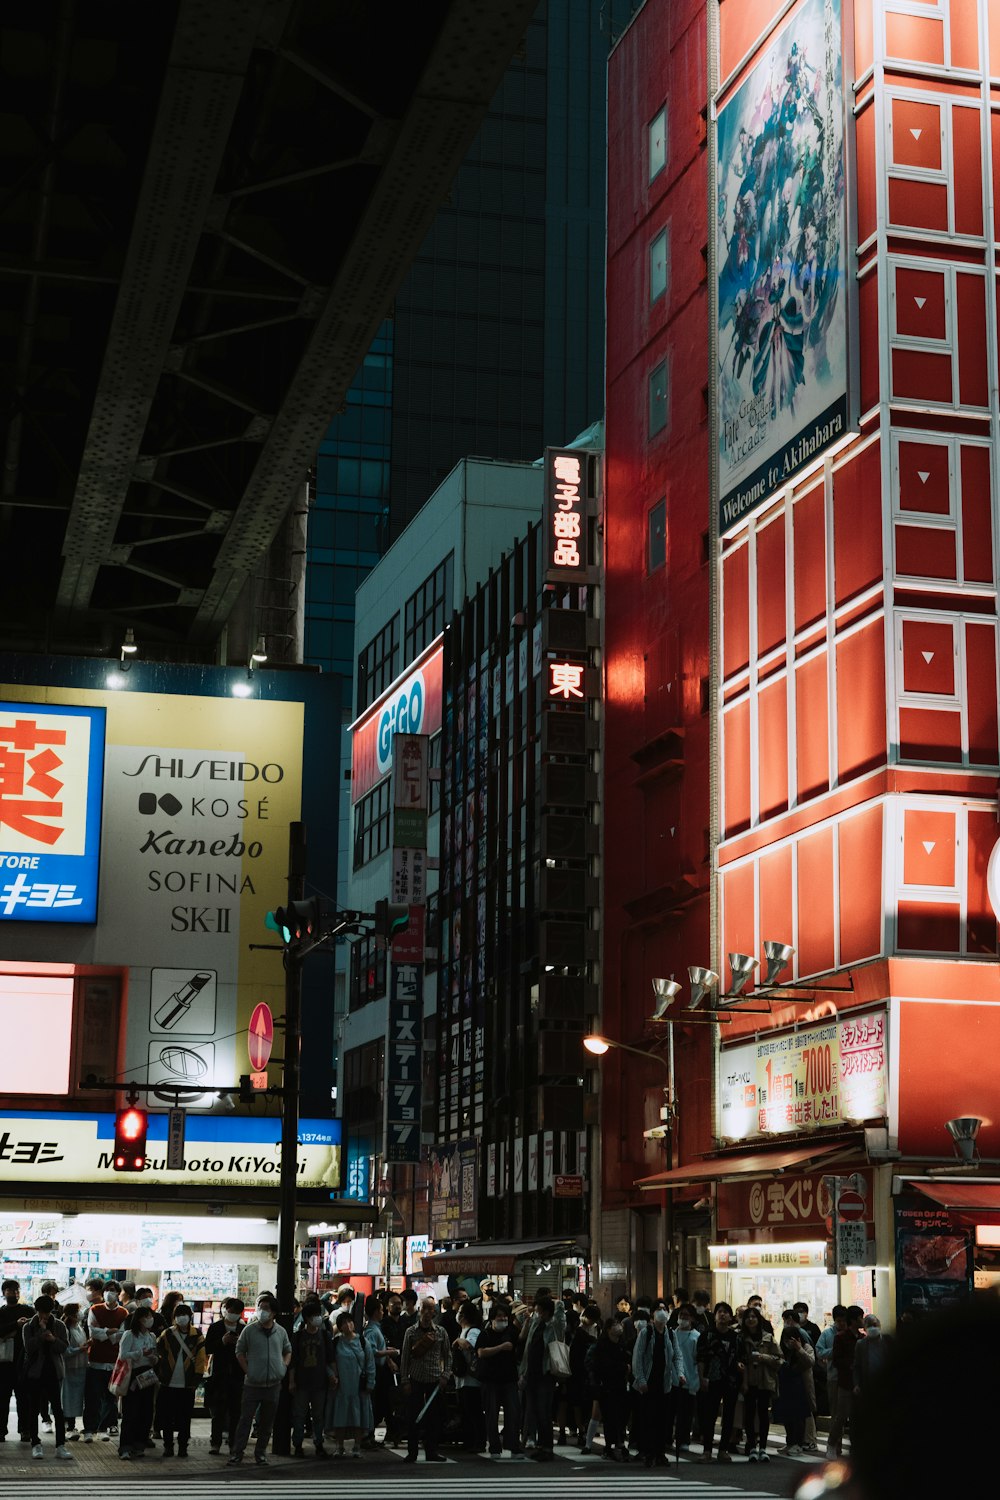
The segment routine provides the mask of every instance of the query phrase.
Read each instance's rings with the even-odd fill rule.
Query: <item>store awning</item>
[[[426,1253],[421,1256],[422,1274],[445,1275],[513,1275],[516,1264],[521,1261],[556,1260],[566,1257],[585,1257],[586,1253],[577,1240],[560,1239],[529,1242],[487,1242],[467,1245],[463,1248]]]
[[[634,1185],[645,1191],[661,1190],[688,1183],[717,1181],[778,1174],[786,1170],[824,1159],[847,1150],[856,1151],[855,1142],[841,1140],[835,1143],[825,1142],[750,1153],[735,1153],[679,1167],[638,1180]]]
[[[918,1189],[920,1193],[950,1212],[962,1215],[983,1224],[1000,1224],[1000,1183],[979,1183],[971,1180],[963,1183],[910,1181],[906,1184]]]

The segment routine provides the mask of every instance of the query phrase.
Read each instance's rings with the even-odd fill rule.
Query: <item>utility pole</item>
[[[289,1334],[297,1277],[296,1252],[296,1194],[297,1190],[301,1032],[302,959],[292,946],[284,952],[285,982],[285,1015],[282,1126],[280,1165],[278,1243],[276,1290],[280,1316],[289,1318]],[[306,824],[292,821],[289,828],[288,903],[303,900],[305,886]]]

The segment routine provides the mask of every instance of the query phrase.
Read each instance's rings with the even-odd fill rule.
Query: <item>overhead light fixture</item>
[[[248,666],[248,671],[251,673],[259,666],[267,662],[268,658],[264,634],[258,634],[256,645],[250,654]]]
[[[740,953],[729,953],[728,958],[731,974],[731,986],[730,995],[735,998],[741,994],[758,966],[758,960],[751,955]]]
[[[692,1010],[698,1007],[704,998],[717,988],[720,975],[708,968],[697,966],[690,966],[688,972],[691,989],[691,997],[686,1008]]]
[[[681,989],[680,983],[672,979],[653,978],[652,984],[657,1003],[651,1020],[662,1020],[671,1003]]]
[[[983,1121],[977,1117],[959,1117],[945,1122],[945,1126],[955,1146],[956,1153],[965,1163],[970,1163],[977,1159],[976,1138]]]
[[[122,671],[128,671],[131,665],[131,658],[139,651],[135,640],[133,627],[126,627],[125,636],[120,649],[120,660]]]
[[[790,963],[795,951],[791,945],[776,940],[766,940],[763,945],[764,955],[767,962],[767,969],[765,984],[769,986],[776,983],[780,974]]]

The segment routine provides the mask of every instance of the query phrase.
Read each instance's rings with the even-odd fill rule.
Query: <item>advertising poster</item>
[[[886,1111],[886,1016],[882,1011],[844,1016],[776,1035],[760,1035],[752,1041],[722,1048],[719,1063],[719,1135],[726,1140],[743,1140],[756,1136],[813,1130],[834,1125],[882,1118]]]
[[[973,1230],[955,1221],[949,1213],[916,1194],[894,1200],[897,1318],[906,1310],[921,1313],[956,1305],[972,1294],[973,1285]]]
[[[90,923],[96,922],[101,828],[101,797],[105,742],[105,712],[102,708],[58,707],[4,701],[0,705],[0,920]]]
[[[848,255],[846,210],[842,0],[808,0],[773,39],[754,66],[720,108],[717,121],[717,373],[720,531],[726,532],[781,489],[795,474],[848,431]]]
[[[474,1238],[478,1231],[478,1150],[476,1142],[472,1141],[429,1152],[431,1237],[435,1244],[462,1239]]]

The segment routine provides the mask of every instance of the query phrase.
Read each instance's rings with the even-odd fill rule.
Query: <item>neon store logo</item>
[[[376,742],[376,759],[379,772],[384,773],[391,767],[393,741],[396,734],[420,734],[426,703],[426,690],[422,671],[417,671],[383,708],[378,719]]]

